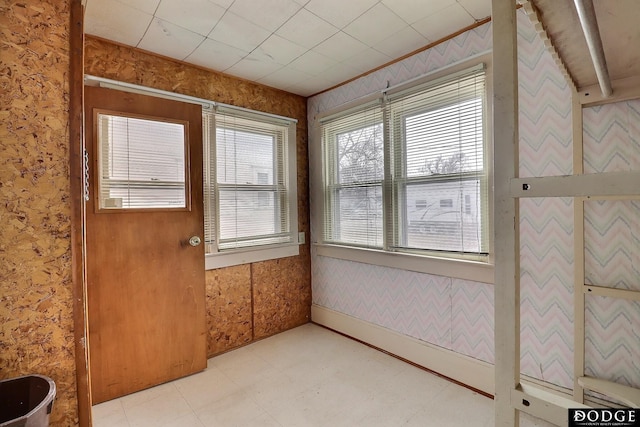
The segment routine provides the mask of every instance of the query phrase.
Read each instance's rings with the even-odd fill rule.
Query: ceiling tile
[[[328,88],[334,86],[331,82],[321,77],[315,76],[313,78],[289,85],[285,89],[290,92],[303,96],[307,97],[318,93],[323,91]]]
[[[457,3],[413,24],[412,27],[425,37],[432,41],[436,41],[452,34],[467,26],[471,25],[475,22],[472,16]]]
[[[312,75],[317,75],[337,63],[337,61],[313,51],[311,49],[290,64],[292,68],[308,73]]]
[[[363,14],[350,24],[344,28],[344,32],[352,36],[371,47],[399,31],[407,25],[404,21],[384,5],[378,4]]]
[[[491,16],[491,0],[457,0],[458,3],[469,13],[477,20],[483,19],[487,17]]]
[[[226,71],[229,74],[252,81],[257,81],[283,67],[282,65],[274,62],[269,62],[259,61],[249,58],[244,58]]]
[[[218,71],[223,71],[237,63],[249,53],[236,48],[211,39],[206,39],[201,45],[196,48],[194,52],[189,55],[185,60],[190,63]]]
[[[310,0],[305,6],[305,8],[326,21],[339,28],[343,28],[357,18],[376,4],[379,0]]]
[[[399,58],[409,53],[426,46],[430,41],[411,27],[407,27],[388,38],[376,44],[375,49],[394,59]]]
[[[382,0],[382,3],[395,13],[401,18],[408,23],[411,24],[424,18],[455,3],[457,0]]]
[[[372,48],[370,48],[365,51],[350,58],[346,63],[351,67],[355,69],[360,73],[367,72],[384,64],[391,61],[393,58],[387,56],[380,52],[379,52]]]
[[[224,14],[226,9],[207,0],[182,0],[179,2],[172,0],[162,0],[154,16],[190,30],[191,31],[205,36],[209,34],[217,22]]]
[[[229,10],[261,27],[271,31],[275,31],[298,11],[302,6],[292,0],[236,0]]]
[[[303,8],[277,30],[276,33],[284,38],[294,42],[299,45],[310,49],[337,33],[339,29]]]
[[[278,88],[283,89],[293,84],[312,78],[313,76],[290,67],[284,67],[266,76],[259,80],[259,83]]]
[[[149,14],[154,14],[161,0],[119,0],[121,3]],[[96,0],[87,0],[90,2],[95,2]],[[101,2],[105,0],[103,0],[97,0]]]
[[[368,47],[354,38],[343,32],[340,32],[313,48],[314,51],[340,62],[349,58],[353,55],[368,49]]]
[[[233,4],[234,0],[208,0],[211,2],[227,9]]]
[[[139,43],[154,16],[133,8],[114,0],[88,0],[85,15],[85,25],[84,29],[86,33],[128,45],[135,46]]]
[[[187,30],[169,22],[155,18],[138,46],[142,49],[148,50],[175,59],[182,60],[192,53],[197,46],[204,41],[205,37]]]
[[[259,45],[269,37],[270,32],[231,12],[227,12],[220,20],[208,36],[210,38],[231,46],[235,47],[244,51],[251,52]]]
[[[322,78],[323,78],[331,82],[332,85],[336,85],[344,82],[352,78],[361,74],[362,73],[350,66],[348,62],[344,62],[335,65],[327,69],[322,72]]]
[[[259,60],[272,61],[282,65],[286,65],[304,53],[306,49],[292,42],[274,34],[266,40],[251,53],[251,58]]]

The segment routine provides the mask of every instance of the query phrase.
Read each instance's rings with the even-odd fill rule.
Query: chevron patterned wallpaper
[[[640,201],[585,201],[585,280],[587,284],[620,288],[640,291]]]
[[[494,310],[492,285],[317,256],[312,249],[313,300],[316,304],[489,363],[494,363]],[[573,201],[570,197],[521,200],[521,372],[568,389],[573,386]],[[527,17],[519,10],[518,15],[520,134],[520,176],[544,176],[572,174],[571,92]],[[587,278],[595,283],[608,282],[620,287],[638,287],[640,202],[588,202],[585,219]],[[589,299],[587,306],[587,372],[631,384],[640,384],[639,362],[630,355],[640,352],[639,304],[613,302],[603,299]],[[491,49],[491,24],[486,24],[440,45],[308,100],[310,130],[314,128],[317,114],[465,58]],[[606,106],[585,110],[585,171],[640,170],[640,103],[629,102],[624,105]],[[312,240],[319,220],[312,192]],[[612,148],[609,141],[613,136],[621,142]],[[312,131],[309,144],[320,144]],[[312,161],[310,172],[313,177],[315,165]]]
[[[585,280],[587,284],[640,291],[640,201],[634,200],[585,201]],[[585,369],[587,374],[611,380],[636,387],[640,386],[640,303],[604,297],[587,297],[586,302],[586,320]],[[584,167],[586,172],[615,172],[640,170],[640,100],[634,100],[584,109],[583,114]]]
[[[573,387],[573,199],[557,198],[521,200],[521,259],[521,371],[530,376],[568,388]]]
[[[573,388],[573,203],[572,199],[546,198],[542,199],[523,199],[520,204],[521,274],[521,371],[527,375],[568,388]],[[572,173],[572,143],[571,90],[524,13],[518,13],[518,41],[520,172],[521,177],[563,175]]]
[[[583,135],[584,157],[584,167],[585,173],[603,172],[634,171],[640,170],[640,100],[631,101],[586,108],[583,111],[584,130]]]
[[[640,303],[631,301],[611,298],[591,296],[586,299],[585,346],[585,374],[640,388],[640,360],[638,356],[640,343]]]

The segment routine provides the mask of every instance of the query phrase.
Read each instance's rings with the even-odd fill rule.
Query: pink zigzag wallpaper
[[[594,200],[585,202],[585,280],[587,284],[640,291],[640,200]],[[587,374],[640,388],[640,303],[604,297],[586,297],[585,368]],[[640,170],[640,99],[583,109],[584,169],[590,173],[634,171]]]

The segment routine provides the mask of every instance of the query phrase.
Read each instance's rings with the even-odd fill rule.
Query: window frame
[[[493,283],[493,239],[488,239],[488,254],[484,256],[449,256],[445,256],[437,251],[421,250],[416,251],[389,247],[378,249],[359,247],[325,240],[324,221],[314,227],[317,234],[314,245],[317,255],[432,274],[488,283]],[[391,88],[394,94],[411,90],[416,87],[430,83],[481,64],[485,64],[484,130],[485,139],[484,146],[485,164],[487,216],[486,237],[493,236],[493,174],[491,161],[493,157],[491,119],[492,70],[491,53],[485,52]],[[365,107],[367,103],[375,102],[387,95],[385,90],[378,94],[373,94],[318,115],[314,134],[315,141],[322,141],[323,132],[321,122]],[[328,214],[324,198],[320,195],[325,191],[324,180],[315,179],[312,191],[319,203],[314,203],[314,212],[323,213],[315,216],[321,218]],[[398,212],[385,219],[385,242],[393,243],[392,237],[397,235],[398,217],[402,214]],[[324,166],[318,159],[324,159],[324,149],[321,144],[315,144],[312,160],[316,168],[323,170]],[[395,203],[392,188],[384,188],[383,201],[386,209],[390,211],[388,204]],[[389,167],[391,150],[389,142],[385,140],[385,168]]]
[[[488,148],[491,135],[487,132],[489,119],[488,110],[488,100],[489,94],[487,81],[489,77],[486,62],[481,62],[455,72],[407,87],[403,86],[395,92],[401,95],[393,95],[388,107],[390,129],[402,129],[399,133],[400,141],[391,139],[389,150],[394,152],[393,158],[394,163],[389,186],[392,190],[393,204],[386,212],[392,219],[393,229],[388,236],[389,244],[395,251],[431,255],[437,257],[487,262],[489,256],[488,249],[491,243],[490,235],[489,194],[489,161]],[[422,114],[427,114],[444,108],[453,107],[476,99],[472,93],[467,94],[455,102],[450,98],[446,98],[437,104],[431,103],[425,93],[444,85],[455,84],[457,75],[464,79],[476,71],[482,65],[485,92],[480,99],[482,110],[482,132],[483,138],[482,155],[483,163],[481,171],[453,172],[410,176],[407,167],[407,134],[407,120]],[[469,252],[430,248],[413,248],[408,246],[409,222],[406,203],[409,186],[420,185],[472,182],[478,181],[479,203],[478,210],[487,214],[480,228],[485,245],[476,252]],[[404,99],[419,97],[427,100],[426,104],[421,102],[408,109],[395,107],[396,103],[402,104]],[[449,207],[454,207],[453,198],[449,198],[451,203]],[[462,213],[462,197],[460,203],[460,212]],[[444,207],[441,198],[440,208]]]
[[[205,241],[208,245],[205,251],[205,270],[213,269],[280,258],[299,255],[299,251],[297,177],[296,120],[283,118],[249,110],[219,107],[215,109],[203,109],[203,121],[206,128],[203,133],[204,159],[203,172],[205,207],[205,223],[214,224],[215,245],[207,241],[212,234],[205,232]],[[286,213],[289,230],[286,234],[290,236],[290,242],[248,246],[236,248],[219,249],[217,240],[220,235],[220,221],[219,190],[226,187],[217,182],[211,183],[211,171],[210,164],[217,162],[216,153],[216,114],[228,116],[233,116],[246,120],[286,127],[286,133],[281,154],[274,148],[272,161],[277,162],[276,158],[279,154],[284,157],[282,164],[284,169],[282,176],[286,183],[286,192],[281,194],[283,210],[278,214]],[[275,184],[266,186],[257,184],[253,186],[259,190],[264,187],[272,188],[279,185],[277,178]],[[214,195],[213,203],[208,198],[210,194]],[[206,115],[210,116],[207,123]],[[208,219],[213,215],[214,220]]]

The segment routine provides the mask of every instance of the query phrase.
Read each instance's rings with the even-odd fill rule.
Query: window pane
[[[335,200],[337,218],[334,223],[334,239],[339,242],[349,243],[371,247],[381,247],[383,242],[382,186],[370,186],[366,187],[347,188],[337,190]]]
[[[273,184],[274,174],[274,139],[273,135],[250,132],[229,128],[217,127],[216,134],[217,177],[219,184],[239,184],[243,185],[264,184]]]
[[[480,180],[474,179],[460,182],[440,182],[413,184],[407,185],[404,207],[406,214],[405,227],[406,241],[406,247],[413,248],[460,252],[482,252],[481,218]]]
[[[347,184],[369,182],[382,180],[384,175],[383,132],[382,123],[362,128],[352,131],[342,133],[337,135],[338,174],[338,182],[342,184]]]
[[[382,109],[378,103],[373,103],[359,110],[323,123],[323,145],[325,149],[324,174],[327,186],[326,197],[326,206],[328,210],[325,216],[324,239],[333,242],[380,248],[383,244],[383,226],[382,182],[384,178],[384,133]]]
[[[278,205],[278,199],[276,193],[272,191],[237,191],[220,189],[220,239],[225,240],[272,234],[281,232],[279,221],[276,221],[276,214],[279,210]]]
[[[483,152],[482,99],[478,98],[472,100],[411,116],[405,119],[406,143],[406,168],[408,177],[465,172],[481,171],[483,167]]]
[[[185,165],[185,124],[104,114],[100,113],[97,119],[98,126],[99,186],[100,208],[106,209],[157,208],[186,208]]]

